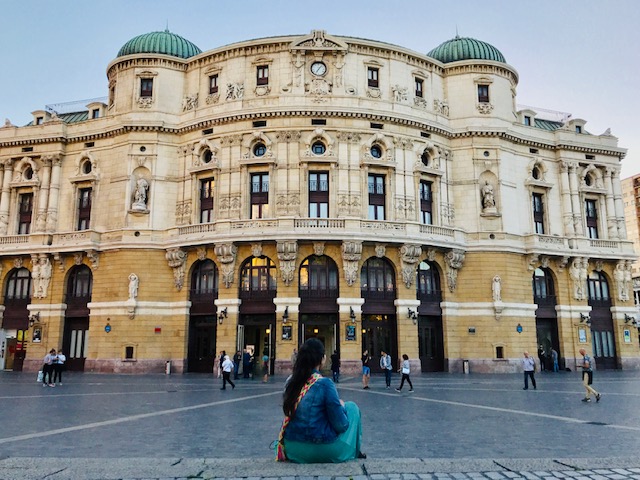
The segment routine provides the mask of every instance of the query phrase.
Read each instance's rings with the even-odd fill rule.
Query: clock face
[[[326,65],[322,62],[314,62],[311,66],[311,72],[315,75],[321,76],[326,74],[327,69]]]

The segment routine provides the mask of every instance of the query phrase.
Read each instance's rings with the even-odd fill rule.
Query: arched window
[[[300,268],[299,277],[299,293],[300,297],[337,297],[338,293],[338,270],[334,261],[330,258],[326,256],[316,256],[314,255],[304,260]]]
[[[272,295],[276,290],[276,267],[269,257],[261,256],[263,257],[253,257],[244,264],[241,271],[241,296],[246,297],[243,292],[256,294],[268,294],[270,291]]]
[[[440,282],[438,273],[435,267],[430,262],[422,261],[418,267],[417,276],[417,298],[424,301],[440,301],[441,292],[440,287]]]
[[[593,271],[588,278],[588,284],[589,304],[591,304],[599,302],[606,303],[610,302],[610,299],[608,283],[605,276],[601,272]]]
[[[18,268],[9,273],[5,294],[5,300],[21,300],[30,299],[31,295],[31,278],[29,270],[25,268]]]
[[[92,290],[92,273],[90,268],[85,265],[80,265],[73,268],[69,274],[67,285],[67,301],[78,301],[82,300],[86,303],[91,300]]]
[[[361,293],[363,297],[373,297],[381,299],[395,299],[395,273],[392,266],[387,260],[378,258],[371,258],[366,261],[363,266],[361,272]]]
[[[203,300],[212,298],[218,289],[218,277],[216,265],[212,260],[207,259],[205,260],[196,262],[192,271],[190,297],[192,301]]]
[[[553,280],[550,274],[546,269],[540,268],[536,268],[533,275],[533,290],[534,300],[542,300],[551,298],[555,298],[555,294]]]

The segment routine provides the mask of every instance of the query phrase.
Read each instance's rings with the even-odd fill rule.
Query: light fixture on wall
[[[221,310],[218,316],[219,325],[220,324],[222,324],[224,319],[228,318],[227,317],[227,309],[225,306],[225,308]]]
[[[632,325],[637,325],[637,321],[636,321],[635,317],[632,316],[625,313],[624,316],[625,325],[631,322]]]
[[[355,323],[356,321],[356,315],[352,307],[350,307],[350,313],[349,317],[352,323]]]
[[[288,311],[288,306],[286,306],[284,311],[283,313],[282,320],[283,324],[286,324],[288,320],[289,316]]]
[[[580,323],[586,323],[587,326],[591,326],[591,318],[589,314],[580,313]]]
[[[40,321],[40,312],[37,312],[34,314],[29,315],[28,319],[29,321],[29,326],[32,328],[35,323],[39,323]]]
[[[416,323],[417,325],[418,314],[417,316],[417,311],[415,311],[410,308],[408,308],[408,318],[412,320],[415,326]]]

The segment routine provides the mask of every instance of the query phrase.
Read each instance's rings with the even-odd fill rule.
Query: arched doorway
[[[559,347],[558,324],[557,320],[555,286],[551,272],[545,268],[536,268],[532,278],[532,284],[534,303],[538,305],[535,313],[536,317],[537,350],[541,365],[541,370],[553,371],[552,349],[556,351],[558,355],[559,366],[562,368],[564,364]]]
[[[66,363],[66,369],[73,371],[83,371],[88,349],[88,333],[90,321],[90,312],[87,305],[91,301],[92,291],[92,271],[87,265],[79,265],[73,267],[68,274],[65,301],[66,306],[62,349],[67,358]]]
[[[29,326],[29,314],[27,306],[31,301],[31,273],[26,267],[12,269],[8,274],[4,294],[4,304],[5,308],[3,316],[2,325],[6,337],[5,342],[5,359],[4,368],[8,370],[22,371],[27,345],[27,334]]]
[[[384,258],[370,258],[363,265],[361,272],[361,296],[364,300],[362,311],[362,348],[368,350],[372,359],[370,364],[373,372],[380,372],[379,362],[381,351],[384,351],[391,356],[393,369],[397,368],[398,353],[397,348],[397,323],[395,306],[396,292],[395,271],[390,261]]]
[[[298,343],[302,344],[307,338],[315,337],[322,341],[328,356],[335,350],[340,351],[338,313],[337,299],[339,295],[338,270],[336,263],[329,257],[325,255],[320,256],[312,255],[302,262],[299,272],[299,296],[301,301],[299,309],[300,314]]]
[[[269,374],[273,373],[276,353],[275,348],[275,305],[273,301],[277,294],[277,287],[276,266],[270,258],[265,256],[256,257],[254,256],[245,261],[241,268],[239,296],[241,300],[239,311],[240,315],[238,327],[238,349],[247,349],[253,358],[252,373],[258,372],[264,355],[269,356]]]
[[[192,269],[189,295],[191,303],[189,321],[187,364],[187,372],[212,373],[216,356],[217,316],[214,302],[218,295],[218,272],[215,263],[209,258],[195,263]]]
[[[606,278],[602,272],[594,271],[588,276],[588,303],[592,309],[590,314],[591,320],[592,348],[597,369],[614,369],[618,367],[616,354],[614,328],[613,321],[611,314],[611,302],[609,286]]]
[[[422,372],[431,372],[444,371],[445,367],[444,354],[444,346],[441,303],[442,297],[439,274],[436,265],[432,262],[422,261],[418,267],[417,276],[417,298],[420,302],[418,309],[418,326],[419,354]]]

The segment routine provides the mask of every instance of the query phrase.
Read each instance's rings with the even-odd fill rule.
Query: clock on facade
[[[311,71],[314,75],[321,76],[325,75],[327,71],[327,69],[326,65],[322,62],[313,62],[311,66]]]

